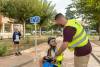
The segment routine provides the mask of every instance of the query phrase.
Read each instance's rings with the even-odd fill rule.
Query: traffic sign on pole
[[[40,22],[40,17],[39,16],[35,16],[30,18],[30,23],[36,24]]]
[[[36,57],[35,58],[37,61],[37,25],[40,21],[40,17],[38,16],[33,16],[35,17],[30,17],[30,23],[35,24],[35,50],[36,54],[35,52],[36,56],[35,54]]]

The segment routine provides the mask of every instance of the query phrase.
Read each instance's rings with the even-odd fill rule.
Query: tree
[[[26,26],[26,31],[31,33],[33,29],[33,25],[31,24],[26,24],[25,28]]]
[[[0,0],[0,33],[3,25],[2,22],[2,15],[3,5],[5,4],[5,0]]]
[[[36,16],[37,15],[41,17],[41,22],[39,24],[41,27],[43,23],[44,25],[45,21],[50,20],[51,20],[51,18],[55,11],[54,10],[54,5],[51,5],[51,2],[44,2],[44,0],[5,0],[5,4],[3,4],[1,9],[0,9],[3,14],[11,18],[12,18],[16,19],[16,23],[22,23],[24,27],[24,35],[25,33],[25,21],[28,17],[29,18],[33,16]]]
[[[71,9],[74,9],[73,4],[72,4],[68,5],[68,7],[66,9],[66,16],[68,19],[75,18],[75,15],[76,11]]]
[[[83,18],[83,19],[87,19],[91,21],[91,20],[95,21],[96,25],[96,29],[99,34],[100,37],[100,0],[85,0],[87,1],[83,0],[73,0],[73,3],[77,10],[77,13],[80,13],[77,15],[81,15]],[[94,22],[93,21],[93,23],[94,23]],[[99,39],[100,41],[100,38]]]
[[[56,10],[54,9],[55,5],[51,5],[52,3],[53,2],[46,3],[44,0],[42,5],[41,9],[42,7],[40,15],[42,17],[40,22],[42,23],[39,23],[40,31],[40,37],[41,35],[41,29],[44,25],[46,28],[46,24],[48,28],[48,24],[49,24],[52,19],[53,21],[53,19],[56,14]],[[45,7],[45,8],[44,9],[44,7]]]

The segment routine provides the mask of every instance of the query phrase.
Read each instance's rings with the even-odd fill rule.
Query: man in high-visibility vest
[[[54,59],[58,56],[63,52],[64,52],[66,48],[69,48],[70,50],[74,50],[74,64],[75,66],[73,67],[87,67],[91,51],[92,51],[92,48],[90,42],[86,33],[83,27],[82,26],[77,20],[73,19],[69,20],[64,17],[60,12],[59,15],[58,13],[55,17],[55,20],[56,24],[64,26],[63,35],[63,43],[62,43],[60,48],[56,53]]]

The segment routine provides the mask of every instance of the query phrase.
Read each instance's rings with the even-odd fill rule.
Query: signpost
[[[39,16],[35,16],[30,18],[30,23],[34,24],[35,26],[35,55],[36,57],[35,58],[37,59],[37,25],[40,21],[40,17]]]

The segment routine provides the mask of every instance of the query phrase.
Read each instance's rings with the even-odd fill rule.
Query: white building
[[[23,32],[23,25],[21,24],[14,24],[14,19],[11,19],[7,17],[1,16],[0,17],[0,29],[1,27],[0,32],[0,38],[12,38],[12,34],[13,34],[15,28],[16,28],[20,31]]]

